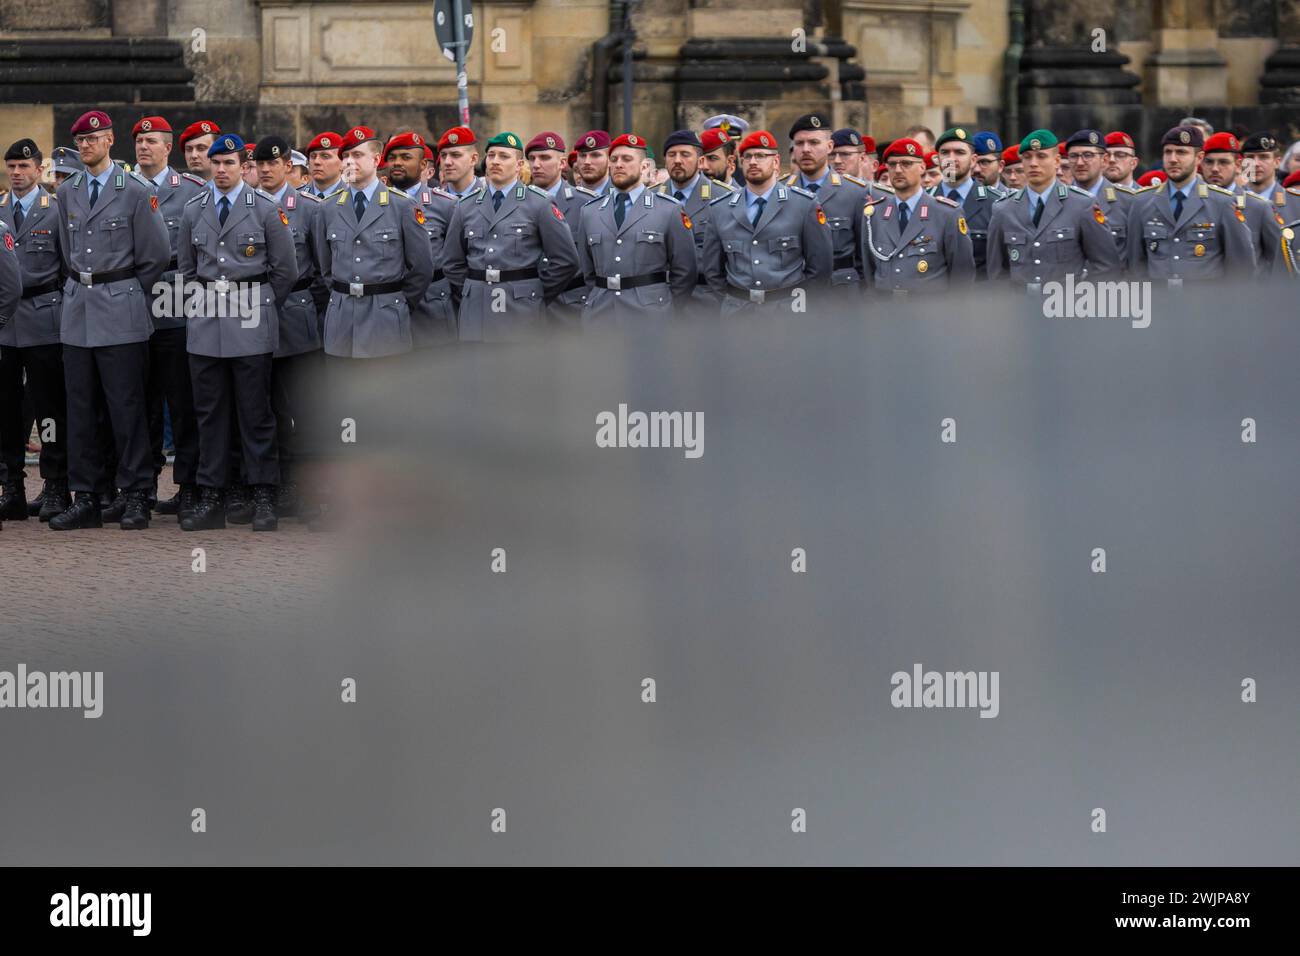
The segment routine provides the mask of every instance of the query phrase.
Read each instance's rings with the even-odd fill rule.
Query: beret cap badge
[[[89,125],[93,128],[97,128],[100,124],[99,118],[95,116],[91,116],[88,121]]]

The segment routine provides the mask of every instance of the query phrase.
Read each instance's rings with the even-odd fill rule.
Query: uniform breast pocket
[[[1217,250],[1220,245],[1219,241],[1218,230],[1213,228],[1199,228],[1193,227],[1185,232],[1182,237],[1184,243],[1189,246],[1186,253],[1187,257],[1196,258],[1204,256],[1209,250]]]
[[[265,233],[260,230],[249,230],[236,233],[237,251],[237,259],[245,261],[254,260],[265,255]]]
[[[513,222],[505,224],[505,228],[510,239],[510,243],[516,255],[528,255],[537,249],[536,227],[530,222]]]
[[[780,256],[783,264],[790,264],[802,257],[802,249],[799,235],[784,235],[768,239],[768,252]]]
[[[827,222],[834,233],[839,233],[843,231],[852,229],[852,220],[846,217],[830,217]]]
[[[637,235],[637,242],[644,243],[655,243],[662,244],[664,241],[664,233],[654,230],[640,230]]]
[[[1050,230],[1045,236],[1047,248],[1051,250],[1051,257],[1057,261],[1071,261],[1078,256],[1077,245],[1078,234],[1074,226],[1066,226]]]
[[[103,231],[110,249],[117,251],[124,251],[129,249],[131,245],[130,229],[128,220],[123,217],[110,217],[101,221],[99,228]]]
[[[1143,226],[1142,234],[1144,243],[1149,253],[1166,253],[1169,242],[1169,229],[1165,224],[1148,223]]]
[[[179,228],[180,221],[179,217],[165,217],[164,221],[170,234],[174,236]]]
[[[725,253],[734,263],[738,265],[740,260],[746,255],[745,243],[739,240],[723,240],[722,245]]]
[[[1024,263],[1026,256],[1027,242],[1028,236],[1024,233],[1012,230],[1005,233],[1002,240],[1006,253],[1006,259],[1012,267]]]
[[[49,257],[56,253],[55,244],[50,236],[29,236],[26,240],[22,241],[20,246],[27,256],[35,261],[32,265],[43,265]]]

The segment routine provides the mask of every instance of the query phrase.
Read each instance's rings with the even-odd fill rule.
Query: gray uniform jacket
[[[961,207],[953,201],[922,192],[905,228],[899,232],[899,200],[894,196],[867,204],[862,211],[863,260],[872,266],[868,280],[869,285],[880,291],[943,291],[953,282],[973,282],[975,277],[973,246]]]
[[[151,318],[152,290],[166,270],[170,256],[167,230],[150,183],[135,173],[126,173],[120,167],[114,168],[93,209],[89,202],[89,179],[85,171],[68,178],[58,190],[60,245],[68,278],[64,288],[60,325],[62,344],[79,347],[102,347],[147,341],[155,327]],[[127,277],[95,282],[94,274],[130,271]]]
[[[1135,194],[1134,190],[1104,182],[1098,191],[1095,201],[1102,211],[1106,219],[1105,226],[1110,230],[1120,256],[1122,266],[1127,266],[1128,220]]]
[[[563,183],[551,199],[563,215],[570,228],[576,248],[581,220],[581,209],[587,203],[598,197],[596,193],[584,186]],[[586,305],[589,291],[580,268],[571,280],[567,289],[559,294],[556,301],[562,305],[572,306],[575,310],[579,310]]]
[[[10,320],[0,328],[0,347],[23,347],[58,344],[60,340],[60,316],[62,297],[63,258],[60,247],[59,210],[57,200],[41,186],[37,186],[30,210],[14,233],[17,261],[21,269],[20,292],[53,286],[38,294],[28,294],[19,300]],[[12,226],[11,196],[7,194],[0,200],[0,217]],[[8,315],[0,309],[0,317]]]
[[[1251,277],[1257,269],[1249,226],[1238,219],[1234,198],[1229,191],[1207,184],[1198,177],[1184,203],[1181,216],[1175,220],[1167,182],[1140,191],[1135,195],[1129,221],[1130,237],[1128,248],[1130,271],[1138,278],[1185,280],[1217,279],[1225,276]]]
[[[1257,274],[1266,275],[1272,272],[1281,247],[1281,234],[1285,221],[1269,201],[1253,193],[1234,187],[1231,191],[1235,210],[1240,212],[1238,219],[1244,218],[1251,235],[1256,261]]]
[[[694,187],[682,205],[691,224],[691,231],[697,258],[697,281],[692,297],[696,303],[711,310],[715,315],[720,303],[718,294],[709,288],[703,272],[703,252],[705,237],[711,226],[712,201],[720,196],[732,194],[736,189],[733,185],[711,179],[701,171],[697,176]],[[658,193],[671,196],[675,190],[674,184],[669,180],[655,189]]]
[[[297,273],[293,287],[279,309],[279,343],[274,353],[277,358],[300,354],[321,349],[323,344],[323,315],[328,302],[329,291],[319,273],[315,245],[317,238],[316,221],[323,213],[322,201],[313,195],[287,188],[281,196],[280,207],[288,221],[294,244]]]
[[[695,289],[698,270],[695,246],[689,221],[681,203],[671,197],[646,189],[628,206],[621,228],[614,219],[616,196],[611,195],[582,207],[578,239],[578,252],[589,295],[583,314],[584,321],[611,319],[618,322],[640,315],[671,316],[674,302],[686,303]]]
[[[163,276],[163,281],[171,283],[177,271],[179,228],[186,203],[208,187],[204,181],[189,173],[179,173],[168,166],[164,172],[164,178],[161,186],[149,179],[150,188],[158,198],[158,208],[168,231],[170,255],[169,265]],[[184,328],[186,324],[184,315],[174,316],[170,314],[172,310],[155,310],[153,316],[155,329]]]
[[[318,269],[330,288],[324,326],[324,348],[328,355],[358,358],[379,357],[412,351],[411,313],[425,294],[432,280],[433,264],[430,240],[420,220],[424,217],[422,207],[404,193],[379,185],[358,222],[350,189],[343,189],[322,203],[321,214],[316,222]],[[372,292],[366,286],[393,285],[394,291]]]
[[[976,278],[983,279],[987,278],[987,240],[989,224],[994,203],[1001,197],[975,180],[961,203],[962,211],[972,248],[976,271]],[[931,195],[946,197],[950,188],[948,184],[943,183],[928,191]]]
[[[412,312],[411,325],[414,348],[418,349],[452,343],[457,339],[456,315],[450,285],[443,270],[444,243],[447,229],[457,201],[450,194],[437,187],[426,185],[411,197],[421,208],[423,221],[421,225],[428,238],[433,266],[432,281]]]
[[[722,308],[723,315],[770,305],[765,311],[782,313],[790,311],[789,290],[803,288],[811,298],[821,287],[828,286],[833,264],[833,243],[824,212],[810,192],[778,182],[771,192],[756,225],[751,224],[744,189],[714,200],[710,205],[711,227],[706,234],[703,252],[703,269],[710,288],[723,297]]]
[[[444,269],[453,289],[460,289],[459,334],[460,341],[500,342],[540,335],[548,327],[543,307],[562,292],[579,269],[578,256],[570,228],[562,213],[542,189],[517,182],[506,189],[499,209],[494,210],[487,188],[462,198],[455,208],[446,238]]]
[[[7,222],[0,220],[0,326],[5,326],[11,323],[19,305],[23,289],[22,270],[16,251],[16,242]]]
[[[868,187],[860,180],[854,181],[831,170],[817,190],[804,189],[813,195],[822,208],[831,232],[834,258],[831,285],[854,285],[862,280],[861,242],[862,210],[868,198]],[[794,173],[785,180],[786,186],[800,186],[800,173]]]
[[[199,282],[205,287],[201,302],[186,309],[186,344],[188,353],[222,359],[273,353],[278,345],[278,304],[288,296],[298,276],[293,234],[276,201],[268,194],[245,184],[235,196],[224,225],[219,222],[218,203],[209,189],[187,203],[179,231],[178,267],[186,283]]]
[[[1300,219],[1279,227],[1278,245],[1272,259],[1272,275],[1284,276],[1294,280],[1300,280],[1300,254],[1297,250],[1296,241],[1300,234]]]
[[[1300,218],[1300,187],[1283,188],[1278,179],[1267,198],[1274,208],[1275,215],[1281,216],[1283,223]]]
[[[1031,284],[1062,280],[1068,273],[1080,278],[1118,275],[1121,267],[1120,253],[1104,221],[1105,216],[1091,195],[1085,191],[1058,183],[1050,188],[1039,224],[1034,227],[1032,219],[1033,194],[1024,187],[995,202],[990,221],[987,270],[990,280],[1008,276],[1014,283]]]

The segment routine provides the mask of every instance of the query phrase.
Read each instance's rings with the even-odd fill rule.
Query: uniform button
[[[1041,264],[1041,260],[1035,259],[1034,262],[1034,264]]]
[[[621,257],[619,256],[615,256],[614,259],[614,261],[621,261]]]
[[[516,228],[516,232],[519,233],[523,232],[522,231],[522,229],[520,228]]]
[[[495,239],[497,238],[497,234],[493,234],[492,233],[491,238]]]
[[[1181,240],[1178,238],[1174,238],[1173,242],[1177,243]]]
[[[753,240],[752,243],[753,245],[757,245],[758,244],[757,240]]]
[[[87,253],[91,253],[93,250],[89,248],[87,248],[86,251]]]
[[[355,244],[360,244],[361,242],[361,240],[359,238],[355,240]]]
[[[224,257],[219,257],[219,262],[224,262],[226,261]]]
[[[761,281],[757,280],[755,280],[755,285],[757,286],[761,286]]]
[[[621,244],[622,242],[622,240],[620,239],[616,239],[616,244]]]
[[[224,241],[220,241],[219,244],[219,246],[224,246]]]
[[[759,260],[753,260],[753,264],[757,265],[761,263],[760,262]]]
[[[355,260],[356,262],[360,262],[361,260],[361,258],[360,257],[356,257]]]
[[[487,251],[490,253],[494,251],[494,249],[489,247]]]
[[[1175,260],[1179,260],[1180,257],[1178,255],[1174,255],[1173,258]]]
[[[1035,241],[1034,244],[1035,247],[1037,247],[1041,245],[1041,243],[1037,241]]]

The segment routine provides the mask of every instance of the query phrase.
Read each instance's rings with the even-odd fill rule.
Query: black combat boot
[[[66,479],[53,479],[45,482],[40,499],[42,503],[38,513],[39,521],[47,522],[70,507],[72,503],[72,499]]]
[[[226,519],[233,524],[248,524],[252,519],[254,510],[248,485],[239,482],[231,485],[226,493],[225,508]]]
[[[252,526],[254,531],[277,531],[278,523],[276,512],[276,487],[272,485],[255,485],[253,489],[253,502],[254,512],[252,518]]]
[[[27,520],[29,516],[24,484],[23,479],[19,478],[6,481],[0,494],[0,520]]]
[[[49,486],[49,482],[46,482],[41,491],[35,498],[28,502],[28,511],[29,517],[38,516],[44,503],[45,496]]]
[[[77,492],[72,503],[66,510],[50,519],[48,525],[51,530],[62,531],[102,527],[102,517],[99,502],[94,494],[87,492]]]
[[[286,518],[298,516],[301,502],[297,483],[290,478],[281,483],[278,489],[275,507],[277,516]]]
[[[126,490],[119,490],[108,505],[104,505],[101,497],[101,515],[104,522],[120,522],[126,509],[128,493]]]
[[[163,515],[179,515],[182,490],[178,487],[176,493],[170,498],[157,501],[154,510]]]
[[[198,503],[189,515],[181,520],[181,529],[185,531],[224,529],[226,525],[226,516],[222,490],[203,486]]]
[[[196,484],[182,484],[179,494],[179,505],[176,513],[179,521],[191,516],[197,506],[199,498],[199,491]]]
[[[120,529],[126,531],[148,529],[150,521],[150,513],[148,503],[148,491],[143,489],[126,493],[124,509],[120,519]]]

